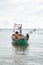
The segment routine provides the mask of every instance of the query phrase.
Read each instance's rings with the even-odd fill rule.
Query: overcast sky
[[[43,28],[43,0],[0,0],[0,28],[12,28],[15,22],[16,23],[22,23],[23,24],[23,28]]]

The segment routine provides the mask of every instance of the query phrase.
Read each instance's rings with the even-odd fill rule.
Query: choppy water
[[[17,47],[19,46],[13,46],[11,42],[12,42],[11,38],[12,30],[0,30],[0,65],[43,65],[43,30],[37,30],[34,32],[33,30],[32,33],[30,35],[29,41],[28,42],[29,46],[25,46],[24,48],[24,46],[20,47],[21,46]],[[28,33],[32,30],[24,30],[23,32],[24,34],[28,31]]]

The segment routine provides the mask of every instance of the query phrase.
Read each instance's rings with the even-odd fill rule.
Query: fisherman
[[[20,27],[20,35],[22,32],[22,27]]]
[[[28,41],[29,37],[28,32],[26,35]]]
[[[19,36],[17,30],[15,33],[15,39],[18,39]]]

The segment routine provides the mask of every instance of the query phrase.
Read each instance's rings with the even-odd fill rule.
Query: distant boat
[[[29,36],[28,33],[25,37],[22,33],[22,24],[14,24],[14,27],[12,36],[13,44],[20,45],[27,45],[28,43]],[[15,38],[15,32],[18,31],[18,39]]]

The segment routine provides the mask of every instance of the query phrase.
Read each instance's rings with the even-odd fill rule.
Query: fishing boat
[[[27,45],[28,43],[29,36],[28,33],[25,37],[22,33],[22,24],[14,24],[14,27],[12,37],[11,37],[13,41],[12,40],[14,46],[15,44],[18,45]],[[15,33],[17,33],[18,31],[18,38],[16,40],[15,36]]]

